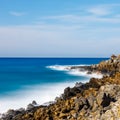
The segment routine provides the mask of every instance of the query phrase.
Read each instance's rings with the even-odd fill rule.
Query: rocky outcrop
[[[88,66],[73,66],[69,68],[72,69],[77,69],[81,71],[88,71],[88,74],[95,73],[101,73],[105,75],[109,75],[108,76],[117,73],[115,72],[120,72],[120,55],[118,56],[112,55],[110,59],[105,61],[100,62],[99,64]]]
[[[81,69],[86,69],[90,71],[90,72],[94,71],[95,72],[100,72],[105,74],[105,75],[102,79],[91,78],[89,82],[84,84],[82,83],[76,83],[76,85],[72,88],[69,87],[65,89],[63,94],[58,98],[57,97],[55,103],[51,104],[47,106],[36,106],[36,102],[35,101],[31,104],[28,105],[28,109],[26,110],[23,109],[19,110],[11,110],[0,119],[3,120],[119,120],[120,118],[120,56],[112,56],[111,59],[100,63],[101,64],[84,67]],[[74,68],[76,67],[72,68],[70,69],[76,69]],[[77,68],[78,70],[78,65]]]
[[[105,61],[103,61],[94,67],[96,68],[96,69],[104,73],[113,74],[117,72],[120,72],[120,55],[118,56],[112,55],[110,59]]]

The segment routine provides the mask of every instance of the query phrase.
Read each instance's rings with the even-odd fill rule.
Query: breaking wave
[[[104,76],[102,74],[98,73],[94,73],[88,74],[88,71],[79,71],[81,70],[77,68],[75,69],[71,69],[71,67],[76,66],[90,66],[88,65],[84,65],[86,64],[82,65],[84,64],[80,65],[57,65],[47,66],[47,68],[49,68],[53,70],[62,71],[66,71],[67,74],[69,74],[77,76],[83,76],[91,78],[92,77],[97,78],[101,78]]]

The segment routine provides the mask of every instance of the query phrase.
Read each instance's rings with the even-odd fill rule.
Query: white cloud
[[[84,56],[89,57],[94,56],[92,57],[99,56],[109,56],[109,54],[115,53],[120,53],[119,46],[120,43],[119,38],[120,38],[119,33],[119,29],[113,28],[115,29],[111,30],[109,28],[97,29],[99,28],[93,29],[91,30],[90,28],[82,29],[82,28],[78,31],[77,32],[77,28],[74,27],[70,29],[68,28],[62,27],[59,29],[60,25],[53,26],[48,24],[44,24],[42,25],[21,26],[18,26],[0,27],[0,56],[23,56],[28,57],[26,56],[47,57],[52,57],[50,56],[58,57],[62,56],[63,57],[82,57],[80,56],[86,57]],[[116,32],[117,36],[113,34]]]
[[[91,21],[93,23],[112,23],[116,24],[120,23],[119,14],[120,8],[120,4],[105,4],[101,5],[91,6],[83,7],[82,10],[77,10],[77,14],[71,13],[73,14],[65,14],[50,16],[46,16],[40,17],[40,20],[38,22],[53,20],[54,23],[54,21],[56,22],[64,24],[78,24],[82,26],[84,25],[82,24],[90,23],[91,25]]]
[[[18,16],[23,16],[27,13],[23,12],[10,11],[9,13],[10,15],[20,17]]]
[[[60,22],[64,22],[68,24],[70,23],[72,26],[72,24],[76,24],[77,23],[79,25],[83,26],[83,23],[89,23],[92,24],[90,22],[98,23],[96,22],[103,23],[114,23],[115,24],[120,23],[120,21],[119,17],[116,17],[117,15],[109,17],[103,17],[96,15],[78,15],[70,14],[72,15],[68,14],[70,15],[62,15],[50,16],[46,16],[40,19],[42,20],[39,21],[44,20],[55,20],[59,22],[60,24]],[[102,15],[103,15],[103,13],[101,13]],[[104,12],[104,16],[105,14]]]
[[[75,14],[73,13],[69,14],[65,14],[50,16],[44,16],[42,17],[32,25],[14,26],[0,27],[0,56],[34,56],[49,57],[53,56],[58,57],[58,56],[67,57],[79,57],[84,56],[82,57],[101,56],[108,56],[113,53],[118,54],[116,53],[120,53],[119,47],[120,41],[120,37],[119,33],[120,29],[120,25],[117,23],[120,23],[119,15],[116,11],[116,14],[111,15],[110,16],[111,12],[110,5],[107,6],[92,7],[84,10],[85,14]],[[16,12],[12,12],[13,15],[17,16],[21,16],[25,14],[26,13],[16,14]]]
[[[58,22],[59,23],[63,22],[61,23],[73,24],[75,23],[76,25],[76,23],[80,25],[83,25],[85,22],[85,24],[88,23],[92,24],[89,22],[100,23],[108,23],[106,24],[111,23],[116,24],[120,23],[119,14],[120,9],[118,8],[120,8],[120,4],[103,4],[103,5],[89,6],[88,6],[84,8],[82,8],[82,12],[85,14],[81,14],[81,12],[78,14],[65,14],[50,16],[45,16],[40,18],[40,21],[50,20],[54,20]]]
[[[102,4],[100,5],[92,6],[87,8],[87,12],[97,16],[103,16],[107,15],[116,14],[116,12],[120,13],[119,12],[115,10],[118,8],[119,10],[120,4]]]
[[[104,8],[100,7],[102,8],[95,7],[93,8],[91,8],[87,11],[90,13],[94,15],[100,16],[109,15],[110,13],[110,11],[108,9]]]

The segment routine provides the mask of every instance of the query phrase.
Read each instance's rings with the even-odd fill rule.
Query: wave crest
[[[46,67],[49,68],[53,70],[63,71],[67,71],[71,70],[71,67],[76,66],[90,66],[88,65],[83,64],[79,65],[51,65]]]
[[[70,68],[70,66],[60,65],[55,65],[51,66],[47,66],[47,68],[49,68],[53,70],[64,71],[68,71]]]
[[[53,70],[62,71],[66,71],[67,74],[78,76],[83,76],[91,78],[92,77],[97,78],[101,78],[104,76],[102,74],[98,73],[94,73],[88,74],[88,71],[81,71],[79,68],[71,69],[71,67],[76,66],[88,66],[90,65],[85,65],[81,64],[83,65],[56,65],[48,66],[46,67]]]

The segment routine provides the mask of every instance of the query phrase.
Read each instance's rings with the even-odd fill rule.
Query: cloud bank
[[[120,5],[118,4],[105,4],[107,5],[89,6],[76,10],[78,11],[77,13],[73,12],[69,13],[64,13],[53,15],[46,15],[38,16],[37,19],[33,19],[31,24],[16,25],[4,26],[0,26],[0,56],[3,57],[10,57],[8,56],[17,57],[105,57],[109,56],[114,53],[116,54],[120,53],[119,44],[120,46],[120,33],[119,35],[120,27],[120,13],[119,15],[120,8],[119,10]],[[26,14],[25,13],[19,12],[13,12],[13,11],[9,13],[14,16],[21,16],[21,17]]]

